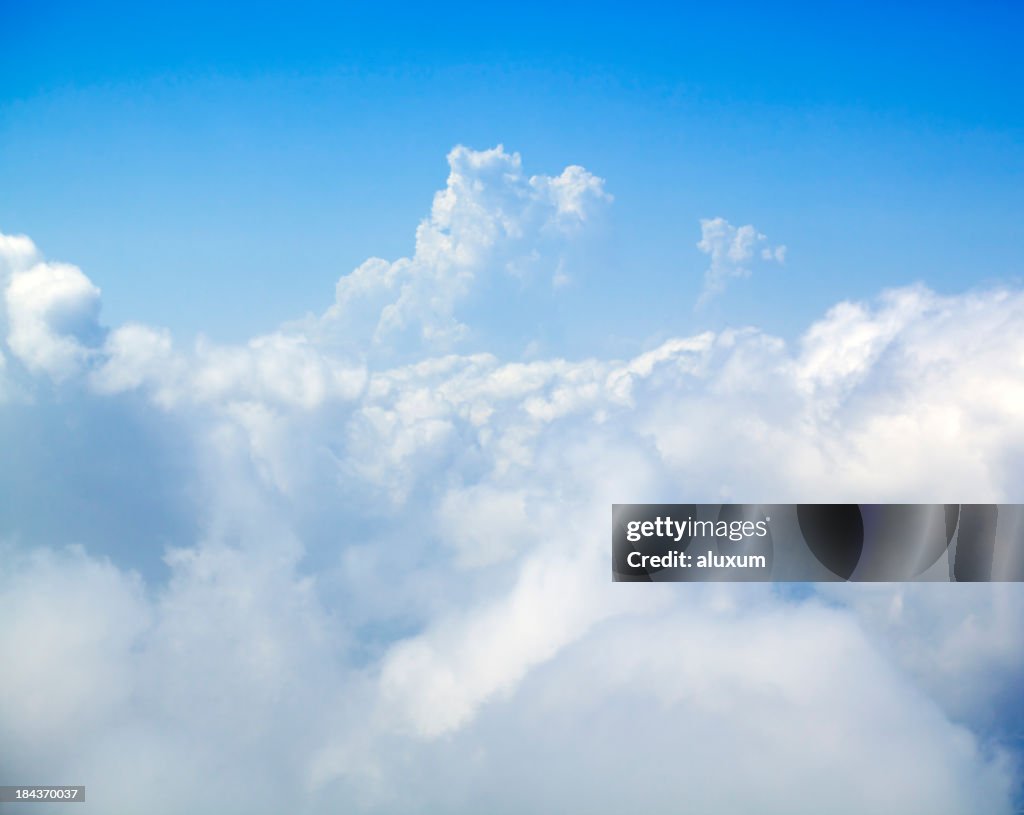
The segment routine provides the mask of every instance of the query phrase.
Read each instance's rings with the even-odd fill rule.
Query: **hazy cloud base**
[[[3,344],[0,353],[0,436],[7,451],[2,485],[13,499],[0,512],[0,652],[15,655],[0,673],[1,782],[87,783],[90,810],[107,813],[216,812],[586,812],[845,813],[1010,813],[1019,786],[1024,594],[1016,585],[834,586],[801,598],[764,586],[612,585],[608,567],[608,505],[614,501],[1020,501],[1024,441],[1024,292],[1014,286],[943,297],[923,286],[882,292],[873,303],[839,302],[793,344],[751,328],[675,338],[631,359],[507,361],[479,350],[480,334],[461,315],[499,306],[510,282],[540,299],[560,296],[572,253],[612,202],[602,180],[578,166],[554,176],[526,175],[518,154],[458,147],[449,154],[450,177],[418,229],[412,258],[372,259],[342,278],[325,310],[240,346],[177,346],[168,331],[140,324],[102,326],[99,289],[76,266],[48,261],[26,236],[0,236]],[[712,266],[749,261],[763,235],[715,218],[702,223]]]

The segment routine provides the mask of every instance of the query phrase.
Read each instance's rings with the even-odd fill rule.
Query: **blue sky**
[[[18,655],[0,670],[0,782],[86,783],[85,813],[450,813],[635,812],[697,813],[1005,815],[1021,811],[1024,584],[677,585],[611,583],[607,505],[625,502],[1024,502],[1024,157],[1019,4],[595,6],[319,6],[0,3],[0,653]]]
[[[601,176],[616,199],[584,281],[567,295],[565,354],[633,351],[602,338],[609,324],[642,345],[683,330],[755,323],[786,335],[840,297],[867,298],[881,287],[923,280],[943,292],[1019,275],[1013,248],[1024,240],[1024,164],[1021,157],[1024,78],[1016,48],[1022,13],[1016,4],[838,5],[825,12],[811,5],[706,5],[634,12],[584,5],[480,9],[452,4],[443,12],[408,7],[300,5],[285,12],[262,3],[212,10],[187,2],[163,11],[129,4],[6,6],[0,72],[0,220],[7,233],[29,233],[54,258],[73,258],[104,289],[107,320],[144,319],[190,337],[200,330],[222,340],[238,340],[317,307],[336,279],[372,255],[393,259],[411,252],[411,234],[448,171],[442,157],[456,143],[482,150],[500,143],[524,155],[529,173],[552,173],[573,162]],[[706,260],[695,248],[699,218],[716,216],[755,227],[789,249],[786,267],[756,274],[701,313],[692,313]]]

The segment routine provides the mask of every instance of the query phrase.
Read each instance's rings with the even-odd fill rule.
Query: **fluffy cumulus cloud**
[[[767,237],[749,224],[737,227],[720,217],[700,220],[701,238],[696,247],[709,257],[710,264],[705,273],[703,289],[696,305],[700,306],[724,291],[731,280],[750,276],[752,263],[757,261],[783,264],[785,260],[787,249],[785,245],[771,246],[767,241]]]
[[[612,585],[608,571],[608,505],[614,501],[948,500],[1020,501],[1024,428],[1024,291],[1012,287],[942,296],[922,286],[883,292],[872,302],[840,302],[792,342],[752,329],[680,336],[630,358],[506,360],[472,348],[473,328],[462,320],[477,292],[503,276],[551,289],[565,256],[610,200],[599,178],[576,166],[554,176],[527,176],[518,154],[454,149],[448,182],[419,228],[413,258],[370,261],[343,277],[324,313],[237,346],[179,345],[162,329],[136,324],[101,326],[98,289],[75,267],[46,260],[26,237],[0,237],[5,309],[2,377],[21,395],[0,405],[0,427],[38,493],[0,509],[0,652],[15,655],[0,674],[0,774],[4,784],[29,779],[88,785],[87,810],[99,812],[480,812],[644,811],[801,812],[1011,813],[1019,790],[1020,681],[1024,680],[1024,595],[1016,585],[838,586],[797,597],[760,585]],[[736,269],[767,248],[755,229],[705,224],[711,263]],[[62,523],[41,524],[43,505]]]
[[[450,347],[471,330],[454,314],[457,307],[474,289],[480,290],[487,276],[546,274],[556,286],[566,281],[559,256],[565,241],[580,232],[612,200],[601,179],[579,166],[569,166],[559,176],[525,175],[519,153],[508,153],[502,146],[478,152],[459,145],[448,154],[449,172],[446,188],[435,194],[430,214],[417,228],[414,256],[393,261],[372,258],[337,282],[335,303],[325,316],[323,331],[330,332],[333,327],[360,348],[394,347],[402,338],[419,348]]]
[[[36,263],[40,257],[40,253],[32,240],[27,235],[7,235],[0,233],[0,275],[0,279],[5,279],[14,272],[26,269]]]
[[[101,338],[97,321],[101,293],[78,268],[68,264],[43,262],[35,245],[28,237],[0,235],[0,283],[4,286],[7,345],[11,353],[20,359],[30,371],[45,373],[59,381],[75,373],[89,357],[92,348]]]

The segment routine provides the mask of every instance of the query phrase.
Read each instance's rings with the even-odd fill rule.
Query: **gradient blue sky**
[[[3,3],[0,16],[0,229],[28,234],[53,258],[73,259],[104,291],[104,320],[115,324],[129,318],[167,326],[185,338],[202,331],[218,340],[238,340],[320,307],[337,278],[371,255],[393,258],[412,252],[412,232],[448,172],[443,156],[456,143],[480,149],[500,143],[523,154],[527,173],[554,173],[574,162],[601,176],[616,199],[584,282],[567,295],[560,352],[635,351],[604,338],[608,332],[642,345],[681,331],[751,322],[786,336],[838,299],[869,297],[884,286],[923,280],[941,293],[1012,277],[1024,230],[1024,72],[1020,58],[1021,4],[702,4],[638,9],[590,4],[443,5],[219,5],[186,2],[158,9],[149,4]],[[790,249],[786,267],[761,270],[696,315],[692,310],[707,259],[696,250],[698,218],[714,216],[754,226]]]

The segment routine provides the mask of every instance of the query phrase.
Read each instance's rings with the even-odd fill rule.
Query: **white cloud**
[[[570,468],[564,433],[592,444],[610,438],[645,453],[647,469],[658,468],[664,493],[699,500],[777,501],[884,500],[1015,500],[1014,480],[1006,480],[1024,448],[1024,402],[996,396],[1021,387],[1021,362],[1008,366],[1005,353],[1023,340],[1024,296],[999,291],[950,299],[918,288],[885,294],[876,306],[847,304],[811,328],[798,348],[790,351],[782,341],[750,331],[675,340],[626,363],[533,363],[528,369],[543,376],[515,378],[529,385],[502,392],[510,401],[489,400],[476,438],[508,497],[541,483],[556,492],[570,480],[583,495],[560,493],[550,505],[567,518],[598,516],[601,525],[576,540],[603,539],[605,519],[598,508],[628,498],[613,493],[603,502],[583,489],[603,490],[624,465],[613,456],[590,467]],[[503,686],[476,680],[451,688],[451,677],[472,677],[462,653],[477,653],[465,639],[484,645],[497,639],[479,623],[491,613],[511,625],[516,612],[498,610],[499,603],[485,611],[478,604],[465,611],[463,640],[453,645],[451,620],[413,644],[402,644],[383,677],[392,697],[401,686],[410,697],[410,716],[427,734],[457,726],[469,713],[456,705],[445,719],[453,697],[460,705],[488,699]],[[476,367],[471,380],[462,372],[431,390],[449,401],[448,413],[435,406],[434,418],[456,422],[468,403],[487,392],[484,383],[509,376],[496,365],[490,371]],[[548,641],[516,636],[519,662],[505,674],[514,676],[547,655]],[[977,315],[978,325],[956,329],[971,334],[970,357],[943,336],[951,315]],[[587,573],[581,564],[555,566],[572,544],[565,542],[550,567],[562,573]],[[960,389],[958,383],[975,379],[991,393],[991,399]],[[469,545],[480,526],[474,507],[466,511]],[[536,537],[551,546],[559,538],[557,521]],[[605,614],[606,604],[595,602],[594,616],[579,624],[582,630]],[[446,530],[453,527],[450,498],[441,506]],[[418,665],[415,684],[401,683],[411,663]],[[471,551],[486,559],[490,541]],[[562,588],[555,584],[551,601],[560,602]],[[386,439],[378,439],[373,449],[387,449]],[[644,497],[655,501],[657,486]]]
[[[766,244],[767,236],[759,232],[751,225],[736,227],[721,217],[700,220],[701,238],[696,247],[710,257],[710,265],[705,273],[703,290],[697,302],[698,307],[724,291],[731,279],[750,277],[751,272],[751,261],[758,257],[765,262],[785,263],[787,249],[785,245],[771,246]]]
[[[541,532],[530,522],[529,497],[523,489],[502,489],[492,485],[474,485],[467,488],[459,488],[449,491],[441,501],[438,510],[441,539],[456,549],[459,564],[468,568],[485,566],[511,558]]]
[[[1017,726],[1021,723],[1005,715],[1020,681],[1012,679],[1024,672],[1024,656],[1017,631],[1024,616],[1024,594],[1016,584],[963,584],[923,583],[907,585],[865,584],[856,587],[844,586],[822,587],[829,597],[855,610],[866,631],[884,645],[884,655],[930,693],[955,720],[1004,728]]]
[[[34,243],[27,235],[7,235],[0,233],[0,283],[4,283],[9,276],[15,272],[26,270],[40,260],[40,254]]]
[[[0,625],[0,644],[11,657],[5,665],[0,713],[7,744],[17,743],[27,754],[45,758],[47,747],[59,742],[66,731],[81,732],[104,725],[130,695],[133,679],[122,657],[147,627],[147,610],[140,581],[76,549],[60,557],[46,550],[38,550],[22,556],[6,550],[0,583],[0,607],[7,610]]]
[[[417,227],[415,255],[390,262],[374,257],[338,281],[335,301],[321,330],[338,341],[339,337],[365,348],[368,342],[377,347],[399,343],[402,338],[418,347],[449,347],[467,336],[468,328],[456,316],[456,309],[472,289],[479,290],[489,275],[512,274],[522,277],[536,267],[560,285],[566,281],[562,258],[565,244],[611,200],[601,179],[578,166],[569,166],[559,176],[525,175],[519,153],[508,153],[500,146],[479,152],[459,145],[448,154],[450,171],[445,189],[435,194],[430,216]]]
[[[822,601],[794,602],[762,586],[629,586],[609,581],[607,523],[612,501],[1018,500],[1024,437],[1024,292],[1012,287],[943,297],[922,286],[886,292],[873,302],[837,304],[794,343],[751,329],[673,338],[630,359],[504,361],[493,354],[422,353],[395,364],[366,351],[404,326],[420,337],[458,331],[457,307],[491,277],[547,261],[608,202],[602,183],[581,168],[529,179],[515,153],[455,149],[450,177],[419,230],[413,258],[369,262],[339,282],[336,302],[321,319],[291,324],[242,345],[177,348],[167,332],[136,324],[98,331],[99,291],[74,267],[46,263],[20,238],[6,301],[10,319],[8,366],[65,379],[67,402],[44,405],[58,415],[110,411],[109,431],[74,448],[45,450],[45,459],[98,468],[119,452],[125,495],[141,489],[137,473],[166,467],[122,428],[114,409],[130,403],[190,462],[181,485],[195,538],[130,542],[165,549],[167,575],[138,575],[91,552],[35,550],[20,534],[18,506],[0,518],[9,543],[0,562],[0,624],[0,650],[28,651],[11,671],[0,672],[0,742],[25,744],[10,766],[21,777],[85,778],[95,811],[478,811],[482,799],[499,811],[677,811],[680,782],[696,811],[1009,813],[1016,769],[991,742],[989,707],[1024,677],[1019,585],[949,596],[956,587],[842,587]],[[754,229],[720,223],[708,244],[713,263],[745,265],[766,248]],[[42,643],[76,657],[69,672]]]
[[[939,812],[1006,811],[1009,792],[1007,766],[971,746],[967,731],[950,723],[913,685],[894,672],[850,615],[811,603],[788,608],[754,592],[733,587],[699,588],[670,609],[636,620],[623,618],[605,625],[528,683],[523,694],[535,704],[529,726],[544,722],[545,743],[536,764],[527,759],[525,787],[544,782],[543,764],[563,751],[575,757],[563,761],[567,808],[577,804],[588,811],[673,811],[681,799],[694,810],[730,813],[759,812]],[[614,745],[594,743],[610,732],[617,735]],[[519,800],[524,810],[536,802],[527,793]],[[618,781],[595,785],[596,778]]]
[[[39,263],[23,271],[16,271],[11,277],[4,293],[9,324],[8,344],[12,352],[32,371],[44,372],[58,382],[78,372],[91,355],[91,347],[97,343],[100,333],[98,322],[100,292],[78,268],[69,264]]]
[[[112,331],[105,340],[103,365],[93,372],[91,381],[96,391],[101,394],[113,394],[137,388],[147,384],[156,387],[157,402],[166,403],[172,397],[166,388],[185,374],[179,360],[175,359],[170,332],[136,324],[127,324]]]

